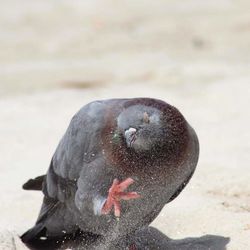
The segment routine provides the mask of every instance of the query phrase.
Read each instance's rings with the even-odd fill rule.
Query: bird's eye
[[[150,121],[149,116],[147,112],[144,112],[143,117],[143,122],[145,123],[149,123]]]

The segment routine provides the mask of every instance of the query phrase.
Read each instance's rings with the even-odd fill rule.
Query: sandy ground
[[[198,237],[208,234],[230,237],[229,250],[237,250],[250,249],[250,134],[249,130],[250,78],[250,1],[230,1],[223,0],[211,1],[128,1],[117,0],[67,1],[12,1],[1,2],[0,15],[0,133],[0,170],[1,196],[0,211],[0,249],[26,249],[17,237],[34,224],[41,202],[41,193],[21,191],[21,186],[28,179],[46,172],[51,157],[73,114],[82,106],[92,100],[105,98],[145,96],[160,98],[178,107],[190,123],[196,130],[200,140],[201,150],[200,159],[197,170],[189,185],[177,199],[163,209],[153,225],[171,238],[178,239],[189,237]]]

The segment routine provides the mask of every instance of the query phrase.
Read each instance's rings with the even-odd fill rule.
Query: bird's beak
[[[126,142],[128,147],[132,147],[132,146],[136,139],[136,134],[137,130],[134,128],[130,128],[125,131],[125,136]]]

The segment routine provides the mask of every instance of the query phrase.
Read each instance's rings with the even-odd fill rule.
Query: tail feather
[[[44,196],[43,202],[38,219],[34,227],[33,227],[26,232],[21,236],[21,238],[24,243],[28,243],[35,240],[39,239],[41,237],[46,237],[46,223],[49,218],[54,214],[58,207],[59,203],[58,201],[53,199],[49,197]]]
[[[28,243],[34,240],[34,239],[38,239],[43,236],[45,236],[46,230],[43,224],[44,223],[38,223],[40,224],[36,224],[33,228],[30,229],[21,236],[21,240],[25,243]]]
[[[43,187],[43,183],[45,179],[46,175],[41,175],[43,176],[39,176],[34,179],[30,179],[22,186],[24,190],[36,190],[41,191]]]
[[[69,234],[65,234],[57,236],[53,236],[47,237],[46,234],[46,228],[41,228],[43,229],[39,232],[38,228],[35,227],[26,232],[25,234],[21,236],[22,241],[24,242],[29,249],[34,250],[42,250],[46,249],[47,250],[70,249],[80,249],[84,246],[84,249],[92,244],[100,238],[100,236],[92,233],[86,232],[84,232],[79,229],[77,230],[73,233]],[[92,248],[88,248],[86,249],[90,249]]]

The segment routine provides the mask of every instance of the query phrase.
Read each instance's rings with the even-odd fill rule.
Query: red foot
[[[129,250],[137,250],[137,248],[135,244],[131,244],[129,247]]]
[[[127,179],[119,183],[118,179],[114,179],[113,183],[110,189],[109,188],[109,193],[106,201],[102,209],[101,213],[103,214],[107,214],[111,212],[113,205],[114,207],[114,214],[116,217],[120,217],[121,211],[120,199],[121,200],[127,200],[139,198],[141,196],[135,192],[124,192],[124,190],[128,188],[134,181],[132,178],[127,178]]]

